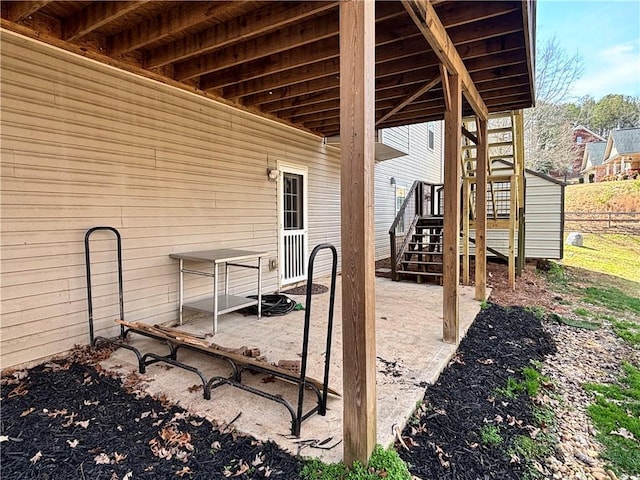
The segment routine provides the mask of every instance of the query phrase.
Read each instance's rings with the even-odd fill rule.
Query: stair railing
[[[443,188],[442,184],[433,184],[421,181],[414,181],[389,230],[390,240],[390,258],[392,279],[396,278],[397,265],[399,264],[403,253],[412,235],[418,220],[424,215],[437,216],[442,215],[443,199]],[[408,226],[399,231],[398,226]]]

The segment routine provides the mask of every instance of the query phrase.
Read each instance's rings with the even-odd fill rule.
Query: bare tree
[[[536,62],[536,106],[525,111],[525,162],[527,167],[537,171],[546,172],[555,171],[561,174],[570,172],[575,155],[575,148],[573,144],[572,131],[573,126],[566,103],[568,102],[572,85],[582,75],[583,69],[582,59],[578,53],[571,56],[562,48],[555,37],[551,37],[539,47]]]

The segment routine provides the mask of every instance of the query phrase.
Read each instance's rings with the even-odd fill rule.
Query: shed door
[[[281,285],[291,284],[306,279],[306,268],[308,239],[307,210],[307,169],[285,166],[281,166],[282,173],[280,191],[280,240],[281,250],[280,273]]]

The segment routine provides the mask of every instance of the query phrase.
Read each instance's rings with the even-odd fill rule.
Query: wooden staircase
[[[508,260],[509,269],[509,286],[514,287],[516,274],[520,272],[524,265],[524,154],[522,110],[492,114],[489,118],[486,139],[488,150],[487,164],[483,166],[486,172],[486,197],[485,220],[486,229],[505,232],[507,247],[502,239],[494,245],[486,244],[485,249],[498,257]],[[443,185],[415,181],[389,231],[391,242],[391,275],[394,280],[410,278],[420,282],[430,279],[442,283],[443,271]],[[461,154],[462,185],[461,198],[462,208],[460,222],[462,269],[461,280],[464,285],[470,285],[470,268],[471,246],[475,241],[477,178],[477,153],[478,132],[475,117],[463,118]],[[490,240],[498,241],[496,236]],[[516,250],[518,262],[516,266]]]
[[[415,278],[419,284],[426,278],[435,279],[441,284],[442,280],[443,270],[442,250],[443,220],[443,216],[433,216],[429,215],[418,218],[413,232],[402,253],[399,268],[395,273],[401,278],[406,276]]]

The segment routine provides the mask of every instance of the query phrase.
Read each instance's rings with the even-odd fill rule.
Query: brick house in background
[[[581,125],[574,127],[572,134],[575,151],[575,154],[571,171],[567,172],[565,180],[568,183],[577,183],[582,176],[583,162],[586,147],[589,143],[598,142],[606,142],[606,139],[585,127]]]

